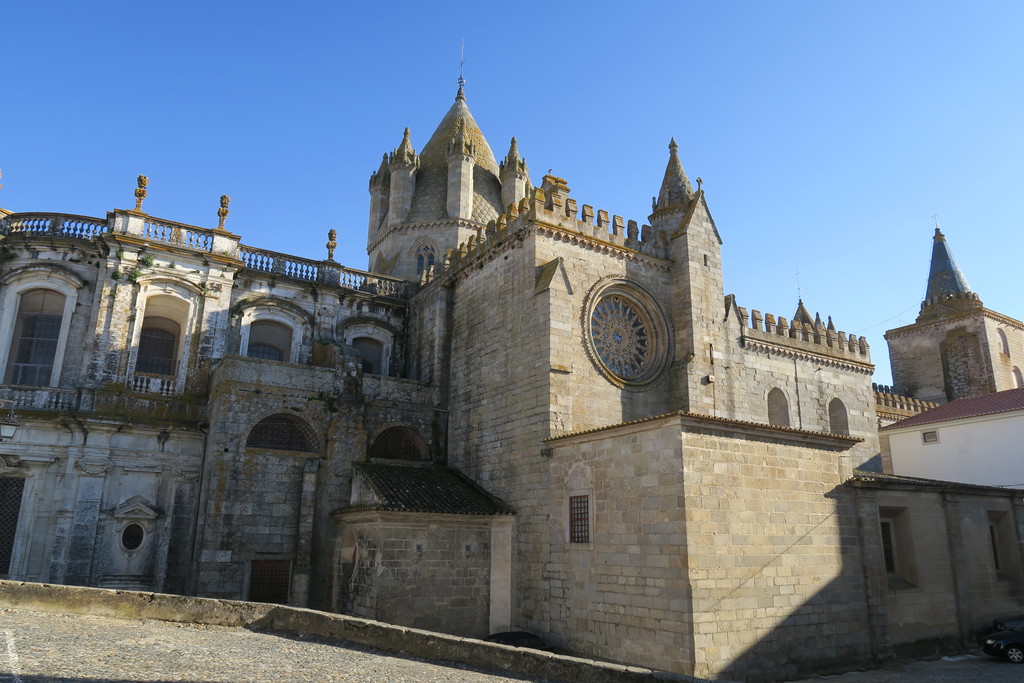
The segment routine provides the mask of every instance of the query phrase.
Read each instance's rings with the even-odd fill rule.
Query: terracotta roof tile
[[[1018,388],[975,397],[957,399],[932,409],[882,428],[880,432],[915,426],[949,421],[957,419],[987,415],[1024,409],[1024,388]]]
[[[364,476],[379,500],[372,508],[399,511],[452,514],[483,515],[499,515],[514,514],[513,509],[501,500],[493,496],[456,471],[444,467],[369,463],[355,463],[354,469]]]

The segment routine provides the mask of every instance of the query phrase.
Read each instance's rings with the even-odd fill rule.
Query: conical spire
[[[434,166],[447,168],[446,159],[452,140],[460,134],[465,142],[473,144],[476,163],[497,176],[498,166],[492,151],[467,106],[463,87],[460,84],[455,101],[440,123],[428,142],[423,147],[420,155],[422,167]]]
[[[656,211],[687,204],[692,198],[694,194],[693,189],[684,170],[678,155],[678,146],[673,136],[669,144],[670,156],[656,204]]]
[[[945,237],[937,225],[935,230],[928,283],[925,301],[930,302],[953,295],[953,296],[967,294],[971,292],[970,288],[950,250]]]

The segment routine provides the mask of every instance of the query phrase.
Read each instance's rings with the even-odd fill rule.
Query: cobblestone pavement
[[[539,680],[482,672],[387,654],[363,646],[302,640],[234,628],[146,620],[134,621],[82,615],[28,612],[0,608],[0,681],[18,683],[65,682],[69,683],[194,681],[226,683],[288,681],[371,681],[385,683],[490,683]]]
[[[509,681],[538,681],[542,680],[485,672],[392,655],[359,645],[292,638],[234,628],[145,620],[137,621],[82,615],[30,612],[0,608],[0,683],[100,683],[185,681],[231,683],[287,681],[334,681],[396,683],[495,683]],[[931,661],[898,662],[883,669],[807,679],[793,683],[1013,683],[1024,680],[1024,666],[980,655],[967,655]]]

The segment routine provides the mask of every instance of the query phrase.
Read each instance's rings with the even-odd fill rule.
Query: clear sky
[[[1019,199],[1024,182],[1024,2],[1010,1],[791,2],[727,1],[510,3],[346,2],[8,2],[1,13],[0,206],[18,212],[64,212],[95,216],[134,205],[135,177],[149,175],[148,213],[171,220],[213,228],[220,194],[233,197],[227,227],[249,245],[320,260],[328,228],[339,230],[337,261],[364,269],[369,175],[409,126],[419,151],[453,101],[463,39],[468,104],[499,159],[515,134],[536,185],[548,169],[567,179],[576,200],[643,223],[664,171],[669,138],[675,135],[690,180],[700,176],[724,243],[725,285],[743,307],[791,317],[797,298],[797,272],[807,308],[832,316],[839,329],[869,337],[878,383],[891,382],[883,332],[915,319],[925,289],[934,218],[938,219],[972,288],[990,309],[1024,318],[1021,277],[1024,237]]]

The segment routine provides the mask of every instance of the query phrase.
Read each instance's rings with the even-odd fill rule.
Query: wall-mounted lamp
[[[0,416],[0,441],[5,441],[13,439],[18,429],[20,424],[14,412],[14,400],[0,399],[0,408],[8,404],[9,408],[5,415]]]

